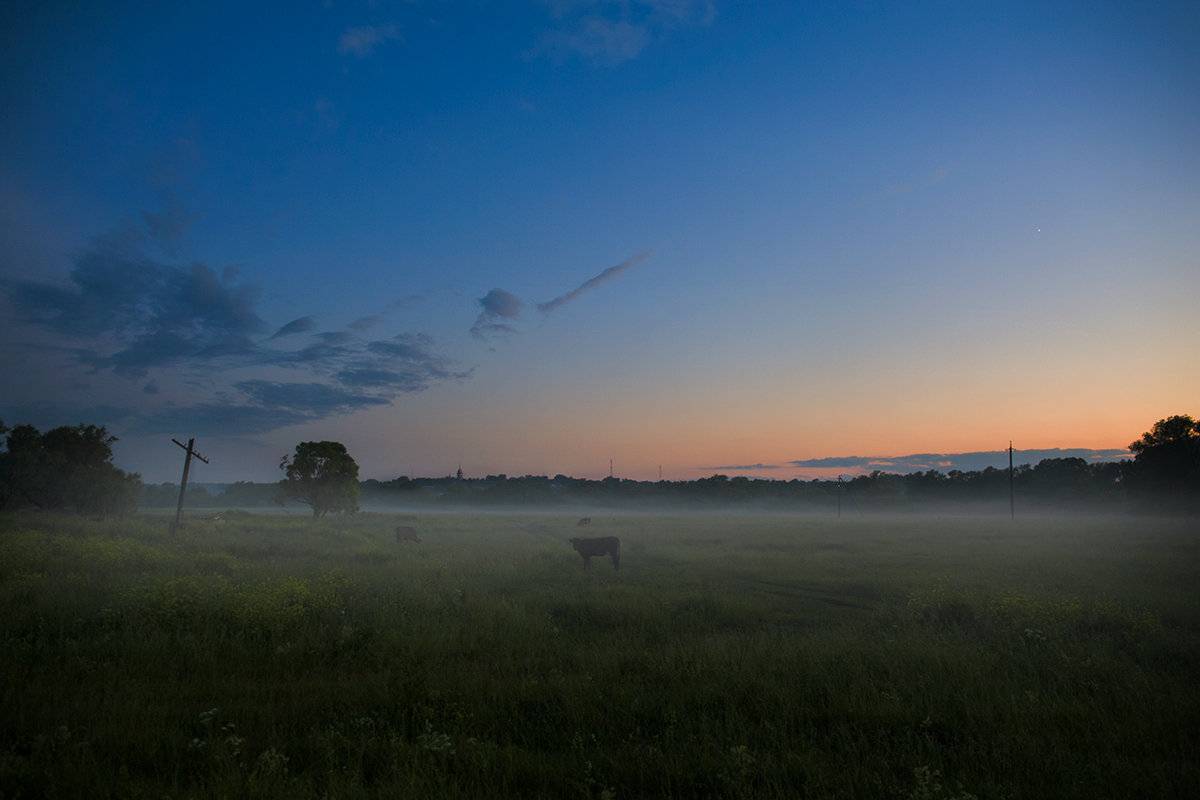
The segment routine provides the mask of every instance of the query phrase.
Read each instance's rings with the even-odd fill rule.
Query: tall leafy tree
[[[1159,503],[1200,511],[1200,423],[1188,415],[1175,415],[1159,421],[1138,440],[1130,444],[1129,449],[1136,455],[1131,475],[1131,488],[1143,501]]]
[[[1175,415],[1156,422],[1150,431],[1143,433],[1142,437],[1129,445],[1129,450],[1138,455],[1164,445],[1193,442],[1200,440],[1200,422],[1195,420],[1189,415]]]
[[[42,435],[31,425],[18,425],[9,432],[6,440],[7,451],[0,456],[0,500],[6,508],[35,507],[50,510],[73,510],[80,513],[107,515],[132,513],[136,508],[141,492],[141,475],[127,473],[113,466],[111,445],[118,440],[102,426],[82,425],[57,427]]]
[[[330,512],[353,513],[357,511],[360,492],[358,480],[358,466],[342,443],[328,441],[304,442],[297,446],[293,456],[284,456],[279,465],[286,475],[279,485],[284,495],[311,507],[314,519]]]

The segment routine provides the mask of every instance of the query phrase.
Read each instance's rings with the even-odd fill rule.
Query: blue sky
[[[8,425],[106,424],[118,437],[117,464],[154,482],[179,478],[177,439],[196,437],[205,480],[275,480],[279,457],[307,439],[344,441],[368,477],[489,473],[605,476],[693,478],[719,471],[793,478],[875,463],[965,465],[979,452],[1069,450],[1111,458],[1163,416],[1198,412],[1200,364],[1200,10],[1192,3],[757,3],[573,0],[492,3],[411,1],[262,4],[26,4],[8,12],[0,37],[0,190],[1,416]]]

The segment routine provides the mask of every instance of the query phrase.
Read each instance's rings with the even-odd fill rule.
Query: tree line
[[[1077,507],[1093,510],[1179,511],[1200,514],[1200,423],[1185,414],[1162,419],[1128,447],[1134,458],[1115,462],[1090,463],[1080,458],[1053,458],[1008,469],[925,471],[903,474],[876,471],[844,480],[775,480],[717,475],[692,481],[641,481],[613,478],[597,480],[568,477],[490,475],[483,478],[454,477],[359,481],[357,464],[341,442],[303,442],[279,464],[284,477],[276,483],[235,482],[214,493],[201,486],[190,487],[184,502],[188,507],[243,508],[294,503],[309,507],[313,516],[356,512],[362,504],[379,508],[434,507],[505,507],[536,506],[689,509],[740,507],[787,510],[830,510],[835,506],[846,513],[961,507],[973,509],[1006,507],[1012,495],[1026,508]],[[138,473],[126,473],[112,465],[112,436],[102,427],[81,424],[40,433],[28,424],[9,429],[0,422],[0,435],[8,434],[0,458],[0,508],[60,510],[103,516],[133,513],[137,507],[175,507],[179,486],[168,483],[144,486]]]
[[[840,510],[850,513],[960,507],[964,509],[1007,509],[1012,496],[1026,509],[1073,508],[1091,510],[1200,511],[1200,424],[1187,415],[1164,418],[1129,447],[1134,458],[1115,462],[1090,463],[1080,458],[1052,458],[1016,467],[944,472],[932,470],[900,474],[877,471],[843,480],[775,480],[717,475],[692,481],[641,481],[613,478],[598,480],[568,477],[489,475],[483,478],[447,477],[357,481],[357,465],[339,442],[302,443],[295,457],[284,458],[285,480],[278,484],[237,483],[214,495],[198,487],[188,500],[197,506],[230,507],[283,503],[290,499],[310,507],[315,517],[330,511],[354,511],[360,502],[374,508],[448,507],[511,507],[534,506],[689,509],[740,507],[787,510]],[[146,505],[172,505],[178,488],[165,484],[146,488]]]
[[[717,474],[691,481],[642,481],[613,478],[598,480],[572,478],[564,475],[511,477],[500,475],[477,479],[449,478],[363,482],[362,502],[397,507],[417,505],[490,507],[548,505],[587,507],[689,509],[745,507],[767,510],[833,510],[840,505],[846,513],[932,508],[950,505],[1009,507],[1010,489],[1024,505],[1057,506],[1117,507],[1130,501],[1125,482],[1133,469],[1133,461],[1090,464],[1079,458],[1046,459],[1033,466],[1023,464],[1012,471],[990,467],[981,471],[930,471],[900,474],[877,471],[843,480],[777,480]]]

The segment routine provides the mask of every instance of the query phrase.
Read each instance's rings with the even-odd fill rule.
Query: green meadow
[[[318,520],[230,511],[224,523],[194,518],[172,535],[165,516],[103,522],[43,514],[0,515],[0,797],[349,798],[385,797],[1108,798],[1193,796],[1200,777],[1200,536],[1195,520],[944,518],[886,519],[593,513],[587,530],[566,514],[364,514]],[[589,572],[566,540],[579,532],[622,538],[622,569],[596,557]],[[418,528],[421,544],[396,544],[396,524]]]

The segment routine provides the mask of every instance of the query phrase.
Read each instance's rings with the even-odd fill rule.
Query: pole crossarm
[[[207,464],[210,462],[207,459],[193,449],[191,445],[194,440],[189,440],[189,444],[185,445],[177,440],[173,438],[172,441],[183,449],[188,452],[190,456],[197,458]]]

